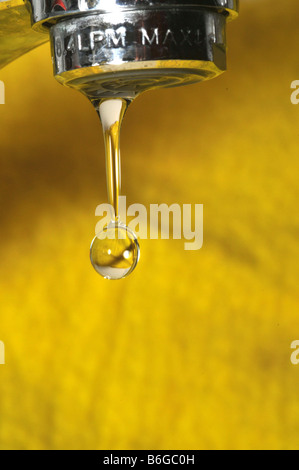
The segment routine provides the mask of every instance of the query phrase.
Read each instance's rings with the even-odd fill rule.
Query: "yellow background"
[[[56,83],[52,75],[49,45],[42,46],[1,71],[0,78],[6,84],[6,104],[0,107],[0,338],[6,346],[6,365],[0,366],[0,448],[5,449],[206,449],[299,448],[299,367],[290,364],[291,342],[299,338],[298,297],[298,195],[299,107],[290,103],[290,83],[299,77],[299,0],[242,0],[240,18],[228,26],[228,72],[216,80],[198,85],[148,93],[134,102],[125,119],[122,135],[123,189],[129,203],[204,203],[204,247],[199,251],[184,252],[183,241],[141,241],[141,262],[132,276],[120,282],[107,282],[98,276],[89,263],[89,246],[96,222],[94,208],[106,199],[103,141],[97,116],[85,97]]]

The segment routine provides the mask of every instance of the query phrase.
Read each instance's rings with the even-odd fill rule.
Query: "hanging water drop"
[[[112,209],[111,220],[109,224],[93,239],[90,250],[90,256],[91,262],[96,271],[106,279],[116,280],[121,279],[129,275],[134,269],[138,262],[140,254],[139,244],[136,235],[120,221],[119,214],[119,202],[121,171],[120,168],[120,134],[121,122],[129,104],[128,100],[117,98],[112,99],[104,99],[93,103],[99,115],[102,125],[104,137],[106,161],[106,171],[108,200]]]
[[[92,265],[97,272],[106,279],[115,280],[121,279],[127,276],[133,271],[137,264],[140,256],[139,244],[135,234],[127,227],[118,222],[110,222],[110,224],[106,227],[95,237],[91,245],[90,252],[90,257]]]

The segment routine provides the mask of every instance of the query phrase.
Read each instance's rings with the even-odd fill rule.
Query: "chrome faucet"
[[[31,27],[31,22],[29,10],[27,9],[23,0],[0,0],[0,68],[2,68],[6,65],[22,55],[40,45],[48,40],[47,36],[43,34],[35,32]]]
[[[113,95],[122,96],[135,95],[147,88],[182,85],[215,77],[226,70],[226,22],[237,17],[239,0],[24,0],[0,0],[0,68],[13,60],[50,39],[55,79],[64,84],[76,88],[95,99]]]

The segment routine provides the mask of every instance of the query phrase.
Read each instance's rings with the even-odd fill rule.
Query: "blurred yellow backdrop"
[[[6,104],[0,106],[1,139],[0,194],[0,340],[5,342],[6,364],[0,366],[0,449],[208,449],[299,448],[299,368],[290,363],[290,343],[299,338],[298,271],[298,193],[299,107],[290,103],[290,82],[299,78],[299,1],[242,0],[240,19],[228,26],[228,72],[216,80],[193,86],[147,93],[134,102],[126,117],[122,133],[123,180],[122,191],[129,203],[204,203],[204,247],[199,251],[184,252],[182,241],[141,241],[141,262],[131,277],[119,282],[108,282],[98,276],[89,263],[89,246],[96,222],[94,208],[106,199],[103,141],[97,116],[86,98],[57,84],[52,75],[49,45],[42,46],[1,71],[0,78],[6,84]]]

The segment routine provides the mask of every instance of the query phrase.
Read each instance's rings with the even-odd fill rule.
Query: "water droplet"
[[[97,272],[106,279],[113,280],[121,279],[129,275],[134,269],[138,262],[140,254],[139,244],[136,236],[133,231],[124,225],[118,222],[110,222],[110,224],[106,227],[93,239],[90,250],[90,256],[92,265]]]

